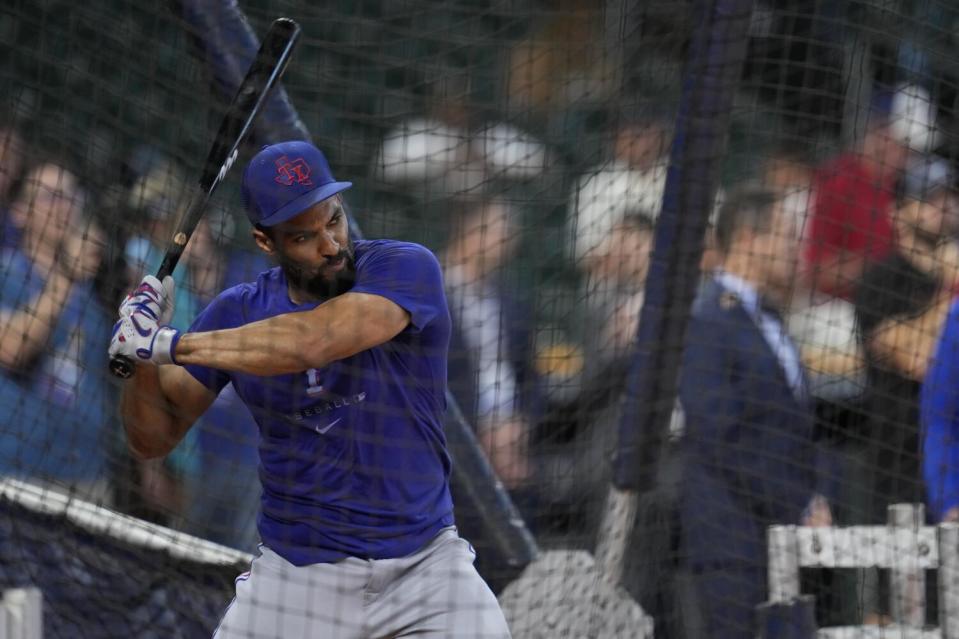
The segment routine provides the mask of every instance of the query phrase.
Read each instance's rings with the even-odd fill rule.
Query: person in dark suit
[[[689,575],[703,625],[694,635],[720,639],[746,639],[755,636],[755,607],[766,600],[767,526],[779,524],[831,525],[831,516],[826,498],[816,494],[816,458],[813,441],[813,420],[799,355],[783,326],[777,310],[785,306],[794,276],[798,250],[797,220],[783,206],[777,194],[749,186],[731,194],[720,210],[715,229],[715,242],[721,257],[719,268],[706,280],[693,307],[680,378],[680,401],[685,414],[685,434],[678,444],[682,479],[679,483],[680,558]]]

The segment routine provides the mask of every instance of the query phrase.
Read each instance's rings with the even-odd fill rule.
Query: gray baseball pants
[[[427,546],[407,557],[378,560],[347,558],[334,563],[296,567],[263,545],[250,570],[236,580],[236,595],[214,633],[214,639],[381,639],[413,636],[419,638],[508,639],[510,635],[504,616],[494,595],[473,567],[475,555],[469,543],[458,536],[455,527],[441,531]]]

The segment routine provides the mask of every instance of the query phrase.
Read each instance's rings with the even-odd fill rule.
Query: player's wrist
[[[151,360],[158,365],[167,365],[165,364],[179,365],[175,357],[175,351],[181,335],[181,331],[169,326],[163,326],[158,328],[154,339]]]

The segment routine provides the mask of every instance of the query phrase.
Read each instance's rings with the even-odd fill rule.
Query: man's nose
[[[322,256],[327,257],[334,257],[340,253],[340,246],[335,237],[328,233],[321,234],[321,240],[319,250]]]

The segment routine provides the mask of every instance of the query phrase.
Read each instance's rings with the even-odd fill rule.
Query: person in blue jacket
[[[947,318],[933,359],[921,390],[920,399],[920,411],[923,430],[922,471],[930,516],[936,521],[952,522],[959,521],[959,304],[953,303]]]
[[[110,334],[109,316],[95,300],[94,278],[103,254],[103,234],[85,211],[86,196],[77,173],[65,158],[32,148],[24,172],[15,186],[10,212],[19,237],[15,246],[0,248],[0,416],[0,475],[51,484],[92,501],[109,503],[113,497],[109,479],[110,426],[115,414],[111,389],[97,363],[103,361],[100,345]]]

